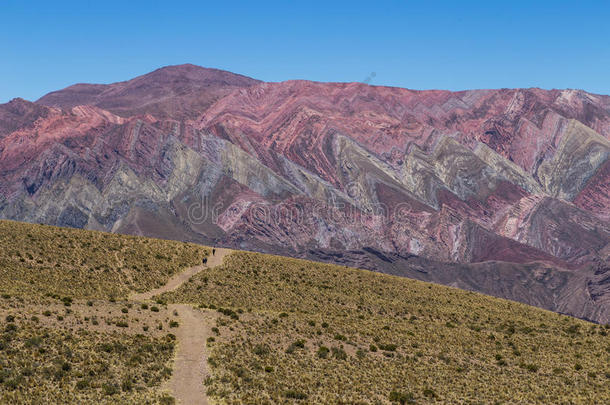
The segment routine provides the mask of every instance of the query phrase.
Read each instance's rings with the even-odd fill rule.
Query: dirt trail
[[[186,405],[207,405],[208,401],[203,382],[207,374],[207,338],[212,335],[211,328],[216,318],[216,313],[199,310],[187,304],[169,304],[168,308],[170,312],[177,311],[179,319],[179,327],[173,331],[177,339],[177,346],[171,379],[164,387],[169,389],[179,404]],[[224,257],[229,254],[232,250],[218,248],[214,255],[208,256],[207,264],[190,268],[174,276],[163,287],[147,292],[130,295],[130,300],[142,301],[149,300],[156,295],[177,289],[183,283],[202,270],[222,264]]]
[[[178,344],[174,361],[173,372],[170,380],[166,387],[170,389],[179,404],[186,405],[207,405],[208,401],[203,382],[207,374],[207,351],[206,342],[208,337],[212,335],[211,328],[215,320],[215,314],[198,310],[187,304],[171,304],[168,308],[172,311],[177,310],[180,320],[180,325],[175,332]]]
[[[132,293],[128,299],[136,301],[144,301],[152,299],[153,296],[161,294],[165,292],[172,291],[180,287],[183,283],[187,281],[194,275],[207,268],[214,267],[221,264],[225,256],[232,251],[229,249],[217,248],[215,254],[208,256],[207,264],[195,266],[175,275],[164,285],[154,290],[142,293]]]

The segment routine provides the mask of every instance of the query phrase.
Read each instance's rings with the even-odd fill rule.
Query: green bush
[[[268,346],[263,344],[257,344],[253,346],[252,352],[255,354],[259,356],[263,356],[269,354],[270,350]]]
[[[116,394],[119,393],[119,389],[117,385],[112,383],[104,383],[102,386],[103,393],[106,395],[111,396]]]
[[[331,349],[333,357],[338,360],[346,360],[347,358],[347,354],[344,350],[344,349],[336,347],[332,347]]]
[[[299,391],[293,390],[287,390],[285,393],[285,397],[289,399],[291,399],[302,400],[307,398],[307,394],[304,393]]]
[[[390,352],[396,351],[396,350],[398,346],[395,344],[379,344],[379,349],[386,351],[392,351]]]
[[[317,356],[320,358],[324,359],[328,357],[330,351],[327,347],[323,346],[320,346],[317,352]]]
[[[388,397],[390,401],[400,403],[401,405],[414,402],[414,397],[412,393],[405,393],[397,391],[391,391]]]

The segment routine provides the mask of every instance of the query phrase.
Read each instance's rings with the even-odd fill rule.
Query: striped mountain
[[[610,163],[610,97],[574,90],[509,89],[461,91],[418,91],[353,83],[319,83],[304,81],[266,83],[231,73],[189,65],[167,67],[129,81],[105,85],[78,84],[47,95],[33,103],[18,98],[0,106],[0,218],[202,242],[342,263],[471,289],[602,322],[610,322]]]

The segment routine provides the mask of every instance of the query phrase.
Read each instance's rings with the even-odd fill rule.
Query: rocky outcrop
[[[357,83],[315,83],[303,81],[264,83],[231,73],[184,65],[164,68],[128,81],[106,85],[77,85],[49,94],[34,104],[20,99],[0,106],[0,217],[4,218],[185,240],[333,261],[484,292],[603,322],[609,321],[610,291],[606,275],[610,237],[609,204],[610,97],[571,90],[509,89],[454,92],[375,87]]]

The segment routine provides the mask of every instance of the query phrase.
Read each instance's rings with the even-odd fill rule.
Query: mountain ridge
[[[610,223],[608,156],[610,151],[610,97],[572,90],[509,89],[461,91],[420,91],[363,84],[296,81],[267,83],[222,71],[179,65],[95,89],[94,96],[67,89],[54,92],[34,103],[18,100],[0,106],[0,217],[28,221],[171,238],[315,259],[354,263],[364,260],[376,271],[396,272],[402,262],[404,275],[417,276],[401,258],[415,255],[432,268],[428,279],[527,302],[545,301],[546,308],[573,313],[603,322],[610,297],[608,274]],[[549,285],[547,301],[523,290],[513,295],[508,293],[527,272],[528,263],[542,263],[555,275],[568,271],[578,296],[557,300]],[[512,262],[512,270],[504,270],[495,287],[467,279],[477,262]],[[451,281],[450,264],[465,270]],[[193,216],[194,207],[209,211]],[[73,105],[84,100],[90,105]]]

